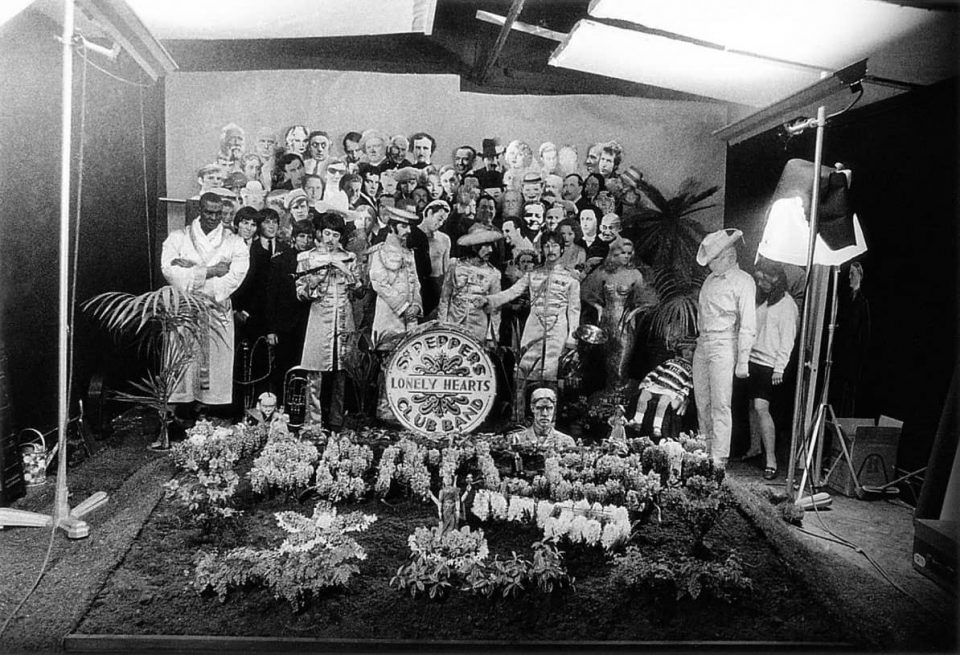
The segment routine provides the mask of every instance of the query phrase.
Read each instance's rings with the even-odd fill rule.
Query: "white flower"
[[[475,494],[471,508],[471,510],[474,514],[481,522],[485,522],[489,518],[490,512],[490,506],[489,491],[481,489]]]
[[[508,506],[506,498],[498,492],[490,492],[490,511],[492,516],[499,520],[505,520],[507,517],[507,512]]]
[[[597,544],[601,536],[602,530],[600,522],[594,519],[585,519],[581,529],[584,542],[592,546]]]
[[[201,433],[197,433],[189,436],[189,441],[191,445],[199,447],[203,445],[206,440],[206,436]]]
[[[540,500],[536,506],[536,518],[537,526],[542,529],[545,527],[545,523],[550,517],[554,509],[554,504],[547,500]]]

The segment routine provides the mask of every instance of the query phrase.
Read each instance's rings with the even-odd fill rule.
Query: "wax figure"
[[[411,136],[409,140],[409,148],[413,161],[413,168],[422,169],[432,165],[432,157],[437,147],[436,140],[430,135],[424,132],[418,132]]]
[[[422,314],[421,291],[413,253],[407,246],[411,227],[420,221],[412,212],[397,208],[388,208],[388,234],[386,240],[373,248],[371,253],[369,274],[372,287],[377,295],[376,311],[373,328],[373,339],[376,345],[384,344],[385,340],[403,335],[417,324],[417,320]]]
[[[607,389],[617,388],[629,377],[628,366],[632,357],[636,334],[635,320],[624,320],[625,315],[635,309],[641,310],[652,305],[655,296],[648,292],[642,273],[634,266],[634,245],[628,240],[617,238],[612,243],[604,263],[598,274],[598,284],[592,288],[584,287],[583,300],[596,308],[598,316],[598,323],[608,336],[604,346],[606,379]]]
[[[331,141],[326,131],[316,130],[309,133],[307,141],[307,148],[304,154],[304,167],[307,174],[323,175],[329,158]]]
[[[240,286],[233,296],[233,303],[238,331],[241,339],[246,339],[251,347],[258,338],[268,333],[267,297],[270,292],[270,270],[273,257],[280,254],[284,248],[277,238],[279,227],[279,216],[271,208],[259,212],[255,212],[256,228],[260,235],[250,244],[250,262],[248,272]]]
[[[776,427],[769,408],[775,394],[774,389],[780,386],[795,343],[799,314],[796,303],[787,291],[787,279],[782,265],[764,259],[757,268],[755,274],[757,289],[756,338],[749,356],[750,429],[751,443],[745,458],[760,454],[761,441],[766,459],[763,477],[768,480],[776,479],[778,468],[776,458]]]
[[[234,231],[244,242],[248,246],[250,246],[257,231],[257,225],[258,211],[248,207],[241,207],[234,215]]]
[[[481,228],[459,238],[458,244],[466,254],[451,266],[444,279],[438,314],[439,322],[454,324],[464,328],[481,343],[494,344],[499,334],[500,312],[495,310],[488,313],[484,308],[488,296],[500,292],[500,272],[489,261],[494,249],[492,245],[504,237],[500,232],[485,228]]]
[[[558,151],[556,145],[551,142],[545,142],[540,145],[539,152],[539,163],[541,174],[544,176],[555,174],[559,167]]]
[[[435,200],[426,205],[422,212],[423,218],[419,227],[426,237],[429,257],[429,274],[422,283],[423,313],[428,317],[432,315],[437,308],[440,298],[443,281],[450,266],[451,242],[450,237],[440,230],[444,225],[450,212],[450,206],[443,200]]]
[[[363,152],[364,160],[371,165],[379,169],[380,165],[384,162],[386,154],[386,146],[387,136],[376,130],[370,129],[364,131],[361,138],[360,145]]]
[[[178,289],[203,293],[218,303],[218,308],[206,329],[208,335],[201,340],[199,351],[178,382],[171,396],[172,403],[188,403],[196,401],[206,405],[226,405],[232,402],[232,382],[234,366],[234,329],[230,296],[240,285],[249,268],[249,250],[243,240],[224,228],[221,220],[222,200],[215,194],[208,192],[200,197],[200,216],[184,228],[171,233],[163,243],[161,258],[162,273],[169,284]]]
[[[415,327],[423,313],[420,284],[413,252],[406,246],[413,225],[420,221],[416,215],[404,209],[390,208],[388,224],[389,231],[385,241],[371,248],[369,264],[369,278],[371,286],[377,297],[372,329],[372,339],[375,349],[381,353],[386,364],[386,355],[394,350],[398,342],[407,332]],[[388,405],[382,377],[377,413],[381,420],[391,421],[396,419]]]
[[[234,123],[230,123],[221,128],[220,141],[220,149],[219,153],[228,163],[228,167],[230,171],[242,170],[241,160],[244,154],[245,148],[245,131],[238,125]]]
[[[580,323],[580,285],[575,275],[559,264],[563,247],[561,238],[554,231],[542,234],[543,265],[524,275],[510,288],[489,297],[489,306],[494,309],[526,293],[530,296],[531,310],[524,328],[520,346],[523,353],[520,364],[524,380],[556,381],[560,357],[568,349],[577,346],[573,335]]]
[[[652,435],[658,438],[664,434],[664,424],[668,409],[672,409],[674,417],[684,415],[688,404],[690,393],[693,389],[692,362],[695,345],[694,339],[686,339],[678,343],[676,356],[659,365],[644,377],[639,386],[640,393],[635,414],[627,424],[639,430],[642,427],[651,403],[655,403],[652,425]],[[680,431],[677,420],[668,421],[667,437],[676,438]]]
[[[576,448],[576,443],[572,437],[557,430],[555,426],[557,402],[557,395],[551,388],[542,387],[532,391],[530,404],[533,415],[533,421],[531,426],[519,432],[511,434],[511,441],[519,445],[546,450],[567,450]]]
[[[353,295],[360,287],[356,256],[342,247],[346,228],[342,216],[332,211],[313,217],[316,247],[299,255],[297,259],[297,298],[310,302],[310,311],[305,334],[301,366],[313,372],[309,377],[308,404],[308,416],[312,422],[320,422],[335,432],[342,428],[346,377],[345,368],[350,365],[357,348],[357,336],[352,305]],[[327,420],[322,420],[322,405],[328,405]]]
[[[699,336],[693,362],[694,387],[697,403],[700,430],[706,437],[710,454],[716,466],[725,466],[729,455],[732,424],[731,417],[731,400],[734,375],[745,379],[749,374],[748,363],[756,332],[755,284],[751,276],[740,269],[737,263],[736,243],[742,238],[742,231],[734,229],[725,229],[708,234],[701,243],[697,255],[697,264],[709,267],[711,271],[700,290],[698,321]]]
[[[282,397],[285,375],[290,369],[298,365],[301,360],[309,306],[298,300],[294,275],[297,271],[299,255],[313,247],[315,230],[311,220],[301,220],[292,226],[293,247],[285,249],[271,259],[266,306],[268,335],[266,340],[274,348],[275,358],[274,367],[270,379],[270,389]],[[280,398],[286,405],[289,399]]]

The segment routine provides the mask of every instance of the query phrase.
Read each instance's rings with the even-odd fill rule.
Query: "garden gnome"
[[[742,237],[742,231],[734,229],[722,229],[707,235],[701,243],[696,258],[699,265],[709,267],[711,271],[700,289],[698,322],[699,336],[693,360],[693,379],[700,427],[707,439],[708,449],[715,464],[724,468],[729,454],[732,425],[731,414],[731,401],[734,376],[745,379],[748,375],[748,362],[756,331],[755,284],[753,278],[738,267],[736,244]]]

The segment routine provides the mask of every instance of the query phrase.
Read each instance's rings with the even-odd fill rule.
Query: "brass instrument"
[[[247,339],[242,339],[239,345],[241,362],[241,379],[234,381],[243,388],[243,409],[252,409],[255,405],[258,394],[256,385],[268,379],[272,374],[275,364],[275,354],[273,345],[269,344],[265,337],[261,336],[252,343]],[[267,369],[264,374],[255,378],[253,372],[255,356],[262,345],[267,345]]]
[[[295,366],[288,370],[284,377],[283,396],[283,402],[285,406],[285,411],[289,417],[288,426],[293,427],[300,427],[305,423],[308,413],[310,378],[310,370],[299,366]]]

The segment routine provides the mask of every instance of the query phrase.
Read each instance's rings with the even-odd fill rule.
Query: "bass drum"
[[[454,434],[467,434],[477,429],[491,411],[496,398],[497,385],[494,365],[483,345],[468,332],[456,326],[431,323],[422,325],[407,335],[390,357],[385,370],[385,393],[390,407],[397,419],[407,428],[424,436],[437,438]]]

